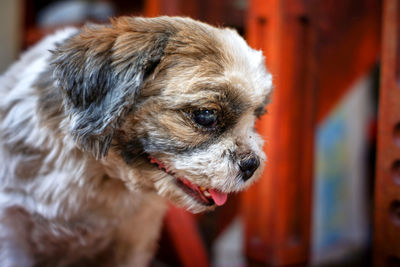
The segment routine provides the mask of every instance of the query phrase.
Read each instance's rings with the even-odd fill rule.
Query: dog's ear
[[[144,82],[160,61],[162,57],[171,32],[160,24],[149,19],[125,17],[113,20],[111,25],[105,26],[94,25],[85,27],[82,31],[60,45],[53,53],[54,76],[63,93],[64,107],[70,119],[68,127],[72,135],[82,150],[91,152],[97,159],[106,155],[111,143],[115,129],[119,126],[127,113],[134,109],[137,97]]]

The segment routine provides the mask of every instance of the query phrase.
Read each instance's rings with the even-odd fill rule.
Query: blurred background
[[[378,266],[400,266],[400,188],[400,156],[399,152],[400,128],[400,40],[400,1],[394,0],[132,0],[72,0],[68,1],[50,0],[0,0],[0,72],[4,71],[19,55],[46,35],[68,25],[80,26],[88,22],[106,23],[111,16],[130,15],[142,16],[179,15],[188,16],[215,25],[236,28],[254,48],[264,50],[267,66],[274,76],[275,90],[267,113],[256,126],[266,141],[264,148],[268,159],[263,177],[247,192],[231,197],[227,204],[214,212],[195,216],[172,206],[166,217],[157,255],[152,266]]]

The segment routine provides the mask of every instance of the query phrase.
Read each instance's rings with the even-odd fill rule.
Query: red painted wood
[[[176,16],[189,16],[193,18],[199,18],[199,5],[198,1],[194,0],[188,0],[184,1],[180,0],[147,0],[145,3],[144,13],[146,17],[151,17],[163,15]]]
[[[310,0],[309,10],[310,18],[317,33],[318,37],[318,41],[316,55],[319,72],[316,81],[318,90],[317,95],[316,117],[318,122],[321,122],[343,96],[354,82],[360,77],[372,69],[377,62],[380,48],[380,30],[381,26],[380,5],[380,1],[376,0],[355,0],[349,1],[325,0],[322,5],[318,0]]]
[[[146,0],[145,3],[144,8],[144,12],[143,12],[146,17],[154,17],[160,15],[161,11],[161,1],[159,0]]]
[[[376,174],[375,193],[374,236],[374,266],[400,266],[400,141],[400,49],[400,2],[396,0],[385,0],[383,12],[383,29],[382,62],[378,128],[377,170]]]
[[[276,86],[268,112],[257,126],[267,141],[264,149],[268,158],[266,169],[260,182],[243,195],[242,210],[246,227],[246,252],[249,259],[277,266],[292,264],[306,264],[309,260],[313,171],[314,132],[318,122],[322,120],[337,103],[353,82],[368,71],[376,62],[379,49],[379,0],[327,0],[322,2],[314,0],[250,0],[247,29],[247,39],[251,45],[264,51],[267,65],[273,73]]]
[[[171,205],[169,210],[165,219],[165,228],[172,241],[172,245],[178,256],[181,264],[186,267],[205,267],[209,266],[209,262],[207,254],[197,228],[195,217],[182,209],[177,208]]]
[[[246,224],[246,252],[250,259],[274,265],[280,265],[306,262],[308,257],[311,201],[312,155],[314,128],[315,87],[311,76],[314,66],[308,59],[313,56],[313,35],[309,23],[304,14],[304,6],[299,2],[288,9],[283,8],[282,1],[271,0],[267,1],[250,1],[249,17],[247,37],[251,45],[264,50],[268,67],[274,75],[275,90],[273,94],[273,101],[268,109],[268,113],[258,125],[259,132],[266,138],[265,152],[268,158],[265,171],[261,181],[244,194],[242,209]]]

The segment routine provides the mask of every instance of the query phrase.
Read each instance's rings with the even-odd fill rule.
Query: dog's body
[[[119,18],[109,26],[89,26],[82,30],[66,29],[48,37],[23,55],[0,79],[0,266],[30,266],[103,265],[142,266],[147,264],[154,251],[166,204],[164,198],[193,212],[208,210],[225,203],[228,192],[239,191],[249,186],[262,171],[258,166],[263,163],[262,140],[253,130],[255,118],[261,114],[271,89],[271,77],[265,70],[261,53],[251,50],[233,30],[215,28],[189,19],[161,17],[153,19],[133,18]]]

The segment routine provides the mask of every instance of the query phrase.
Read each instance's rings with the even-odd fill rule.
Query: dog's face
[[[234,31],[227,29],[219,29],[188,19],[163,17],[154,19],[132,18],[122,18],[113,22],[113,26],[88,28],[59,47],[54,56],[55,75],[63,92],[66,113],[70,116],[64,122],[81,149],[90,152],[113,168],[131,189],[154,190],[174,203],[195,212],[203,211],[225,203],[228,193],[245,189],[261,174],[265,157],[262,148],[263,141],[255,131],[254,126],[256,118],[262,115],[272,87],[271,75],[265,70],[262,53],[249,48],[242,38]]]

